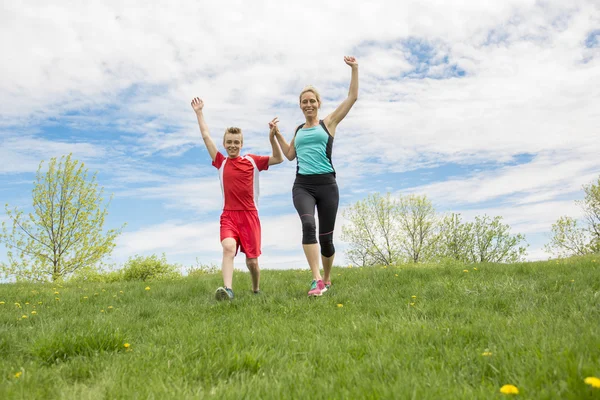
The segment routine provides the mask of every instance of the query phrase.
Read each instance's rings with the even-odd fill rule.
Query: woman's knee
[[[319,244],[320,244],[321,254],[325,257],[330,257],[334,255],[335,253],[335,248],[333,244],[333,232],[331,232],[327,234],[320,235],[320,239]]]
[[[316,224],[314,216],[310,215],[301,215],[303,237],[302,242],[304,244],[312,244],[317,243],[316,234]]]

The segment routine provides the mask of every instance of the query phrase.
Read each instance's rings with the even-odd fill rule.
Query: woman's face
[[[312,92],[308,91],[303,94],[300,101],[300,107],[306,117],[313,117],[317,115],[318,109],[321,106],[317,100],[316,95]]]

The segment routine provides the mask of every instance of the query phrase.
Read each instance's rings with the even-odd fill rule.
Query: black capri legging
[[[333,243],[333,234],[339,201],[339,193],[334,173],[329,174],[317,175],[297,175],[294,183],[292,192],[294,205],[301,219],[303,236],[302,241],[303,244],[313,244],[317,243],[316,233],[315,210],[315,205],[317,210],[319,219],[319,241],[322,255],[329,258],[335,254],[335,249]]]

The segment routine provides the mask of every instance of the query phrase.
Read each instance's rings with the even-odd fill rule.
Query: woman
[[[330,275],[335,253],[333,242],[333,233],[339,201],[339,194],[331,158],[333,143],[337,127],[355,103],[358,96],[358,64],[355,58],[345,56],[344,61],[352,70],[348,97],[331,113],[322,120],[318,119],[318,111],[321,106],[321,98],[317,90],[310,85],[300,92],[300,106],[306,121],[298,127],[289,145],[278,130],[277,119],[269,124],[287,159],[290,160],[297,159],[297,173],[293,188],[293,201],[302,223],[303,236],[302,241],[304,252],[313,275],[313,279],[308,296],[321,296],[331,286]],[[316,235],[315,206],[319,217],[319,231],[318,242]],[[321,277],[319,265],[319,246],[324,273]]]

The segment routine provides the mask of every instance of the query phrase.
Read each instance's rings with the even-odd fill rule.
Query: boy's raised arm
[[[203,112],[204,103],[202,99],[196,97],[192,100],[191,104],[196,114],[201,134],[206,147],[212,160],[214,161],[218,151],[216,146],[210,135],[208,127],[204,119]]]
[[[272,148],[272,156],[269,157],[269,166],[278,164],[283,162],[283,155],[280,147],[275,136],[277,131],[277,123],[279,122],[276,116],[269,124],[270,130],[269,134],[269,138]]]

